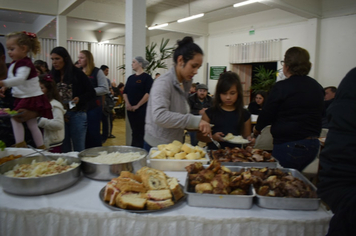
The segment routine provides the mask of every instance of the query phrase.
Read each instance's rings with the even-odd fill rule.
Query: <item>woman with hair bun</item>
[[[282,61],[283,68],[283,72],[287,79],[280,81],[274,85],[266,102],[258,118],[254,131],[256,135],[266,126],[271,124],[271,133],[273,137],[273,150],[272,154],[284,168],[293,168],[301,171],[315,159],[319,150],[320,144],[318,138],[321,132],[322,116],[324,105],[324,91],[322,86],[315,80],[311,77],[307,76],[311,68],[310,57],[308,51],[299,47],[292,47],[287,50],[284,57],[284,61]]]
[[[186,37],[176,43],[178,44],[173,54],[174,66],[168,72],[156,79],[152,87],[147,107],[145,131],[145,149],[148,151],[152,146],[156,146],[160,144],[167,144],[175,140],[183,141],[184,129],[198,129],[205,135],[211,133],[210,124],[203,120],[201,116],[195,116],[191,114],[188,102],[189,93],[193,78],[197,73],[203,62],[203,52],[199,46],[193,42],[192,37]]]
[[[123,96],[132,132],[132,139],[131,146],[143,148],[144,144],[145,120],[146,113],[147,103],[149,96],[150,91],[153,81],[152,77],[148,74],[144,72],[144,68],[146,68],[149,63],[142,57],[137,55],[132,61],[132,68],[136,73],[132,75],[128,78],[125,86],[124,87]]]

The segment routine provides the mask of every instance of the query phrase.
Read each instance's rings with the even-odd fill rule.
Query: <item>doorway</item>
[[[256,62],[258,63],[235,64],[231,64],[231,70],[239,75],[241,82],[243,91],[244,105],[247,106],[252,100],[254,95],[250,88],[251,86],[254,82],[255,73],[255,69],[261,66],[265,67],[265,69],[270,70],[276,71],[277,69],[277,62]]]

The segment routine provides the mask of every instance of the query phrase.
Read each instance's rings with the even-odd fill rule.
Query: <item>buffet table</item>
[[[97,181],[82,176],[76,184],[60,192],[38,196],[20,196],[9,194],[0,189],[0,236],[14,236],[29,235],[37,236],[90,235],[94,236],[103,235],[107,236],[112,235],[138,235],[142,236],[171,235],[183,236],[190,235],[200,235],[204,236],[211,235],[276,236],[299,236],[308,235],[313,236],[326,235],[329,222],[332,215],[322,206],[316,211],[305,211],[271,210],[260,208],[255,205],[250,209],[246,210],[232,209],[206,208],[191,207],[185,202],[173,209],[149,214],[137,214],[120,211],[113,211],[104,206],[99,197],[99,192],[105,185],[107,181]],[[184,185],[186,172],[166,172],[168,176],[176,177]]]

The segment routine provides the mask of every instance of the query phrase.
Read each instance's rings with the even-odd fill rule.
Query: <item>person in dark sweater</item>
[[[356,150],[356,75],[356,68],[353,68],[345,77],[341,82],[338,88],[334,102],[330,106],[328,110],[329,127],[329,131],[325,142],[325,146],[320,155],[320,162],[319,181],[317,193],[320,198],[330,207],[334,214],[330,222],[327,236],[341,235],[346,236],[355,235],[354,225],[356,217],[356,160],[355,156]]]
[[[327,110],[330,105],[334,100],[337,89],[335,86],[329,86],[324,88],[325,93],[324,100],[324,110],[322,120],[322,128],[328,128],[327,112]]]
[[[283,71],[287,79],[279,82],[274,85],[264,107],[259,116],[253,132],[257,135],[266,125],[271,125],[271,133],[273,137],[273,143],[274,145],[272,154],[280,163],[284,168],[293,168],[301,171],[314,160],[319,150],[320,144],[318,138],[321,131],[321,122],[324,105],[323,103],[324,97],[324,91],[321,85],[316,81],[307,75],[311,68],[308,51],[299,47],[292,47],[286,51],[283,63]]]
[[[132,68],[136,73],[128,77],[126,84],[124,87],[123,95],[132,132],[132,139],[131,146],[143,148],[144,144],[145,122],[146,113],[147,107],[147,103],[149,96],[150,90],[152,86],[153,81],[152,77],[148,74],[143,71],[148,65],[150,63],[140,56],[138,56],[133,59],[132,64]]]
[[[255,115],[259,115],[266,101],[267,97],[267,93],[265,91],[261,90],[255,93],[255,101],[253,101],[249,104],[248,109],[250,113]]]
[[[81,151],[85,149],[85,141],[87,126],[87,115],[86,111],[88,107],[88,101],[93,100],[96,95],[95,91],[88,78],[81,69],[75,67],[67,50],[62,47],[56,47],[51,51],[52,69],[51,73],[53,77],[65,108],[67,111],[65,114],[65,136],[62,147],[62,152]]]

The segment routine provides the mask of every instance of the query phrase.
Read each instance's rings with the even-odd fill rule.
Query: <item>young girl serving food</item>
[[[5,89],[5,87],[12,87],[12,94],[15,99],[14,106],[14,110],[25,109],[38,112],[40,116],[52,119],[51,105],[48,100],[41,90],[36,70],[31,60],[27,55],[31,51],[34,55],[40,51],[40,43],[37,38],[36,34],[27,32],[15,32],[6,36],[7,40],[6,45],[9,55],[13,60],[8,70],[8,76],[6,80],[0,81],[0,87],[2,87],[2,93]],[[37,148],[45,148],[42,134],[37,124],[37,119],[35,118],[26,121],[26,122]],[[24,140],[24,129],[23,124],[14,120],[16,119],[11,118],[12,125],[16,143],[15,147],[27,147],[27,146]]]
[[[202,119],[213,125],[212,129],[213,139],[221,143],[222,148],[227,147],[235,147],[236,144],[226,142],[224,138],[227,134],[231,133],[235,136],[240,135],[252,142],[251,135],[251,123],[250,114],[247,110],[243,108],[243,101],[242,86],[238,75],[233,72],[229,71],[221,74],[218,81],[214,98],[213,106],[204,112]],[[218,149],[209,139],[205,138],[202,141],[208,142],[208,149]]]

